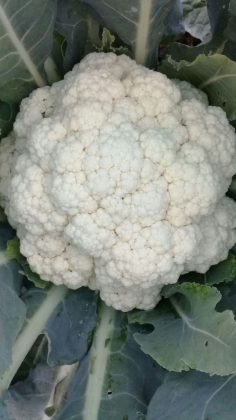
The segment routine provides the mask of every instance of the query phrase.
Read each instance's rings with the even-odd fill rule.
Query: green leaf
[[[0,403],[0,419],[8,420],[12,419],[17,420],[30,420],[49,419],[45,415],[45,411],[50,403],[50,399],[54,392],[58,384],[58,376],[61,375],[62,368],[50,368],[46,363],[39,363],[30,373],[28,378],[13,385],[8,392],[4,395],[4,399]],[[59,379],[62,380],[63,376]]]
[[[2,276],[2,267],[0,267],[0,271],[1,279],[0,277],[1,297],[0,320],[1,343],[0,345],[0,375],[7,370],[8,366],[11,361],[11,349],[16,338],[23,324],[25,317],[26,311],[25,306],[21,299],[20,299],[10,283],[7,284],[8,278]]]
[[[211,104],[222,107],[226,112],[229,119],[232,120],[236,119],[236,63],[228,58],[220,54],[215,54],[210,56],[200,55],[192,62],[188,62],[184,60],[177,62],[170,57],[163,61],[160,67],[160,71],[161,71],[171,78],[177,78],[182,80],[186,80],[205,92],[208,96]]]
[[[18,260],[20,257],[21,256],[20,251],[20,243],[18,238],[16,237],[12,239],[11,239],[7,242],[6,255],[9,259],[14,259]]]
[[[65,38],[58,32],[56,30],[54,31],[53,42],[52,52],[51,54],[56,64],[57,68],[58,71],[62,79],[65,72],[64,65],[64,60],[67,43]]]
[[[1,265],[0,270],[1,303],[0,314],[0,331],[1,335],[0,354],[0,375],[4,373],[7,369],[11,361],[11,349],[16,338],[23,324],[25,317],[26,309],[25,311],[25,306],[10,283],[7,284],[8,278],[1,275],[3,270]],[[8,271],[10,267],[8,269],[3,271]]]
[[[7,218],[5,213],[3,209],[0,207],[0,224],[7,221]]]
[[[209,42],[200,44],[192,47],[179,42],[176,42],[169,45],[166,52],[166,55],[170,55],[175,61],[179,61],[184,60],[189,61],[194,61],[198,56],[202,54],[207,55],[211,55],[217,53],[222,53],[224,49],[227,42],[227,38],[225,35],[225,30],[227,26],[229,17],[229,0],[209,0],[201,2],[199,1],[190,0],[188,5],[189,7],[185,9],[185,13],[191,11],[191,3],[195,7],[200,7],[200,2],[205,7],[207,2],[207,9],[211,28],[212,36],[211,40]]]
[[[193,37],[200,40],[205,43],[209,41],[210,38],[211,40],[211,30],[206,6],[201,8],[193,10],[192,12],[185,17],[184,22],[186,32],[190,33]]]
[[[91,15],[89,7],[81,1],[77,0],[70,0],[65,2],[64,0],[58,0],[57,17],[56,16],[55,28],[58,34],[62,37],[61,39],[57,38],[57,42],[60,42],[59,54],[61,54],[61,60],[62,58],[64,72],[70,71],[74,64],[80,61],[87,51],[87,43],[96,44],[99,40],[99,25]]]
[[[19,328],[17,328],[18,336],[11,341],[11,349],[10,354],[12,354],[12,359],[4,373],[0,378],[0,395],[3,395],[8,388],[11,382],[28,353],[32,347],[35,341],[42,332],[51,315],[60,303],[65,297],[67,293],[67,289],[62,286],[55,286],[44,292],[44,299],[41,299],[32,315],[27,307],[27,321],[19,333]],[[8,309],[14,305],[15,301],[11,299],[8,303]],[[4,324],[4,331],[9,334],[10,329]]]
[[[118,55],[121,54],[125,54],[130,56],[130,52],[128,48],[124,46],[116,45],[116,38],[107,28],[103,28],[101,39],[101,40],[96,48],[97,52],[113,52]]]
[[[10,102],[19,102],[22,98],[30,93],[32,89],[38,86],[40,87],[46,84],[43,66],[46,59],[51,54],[52,42],[52,38],[56,8],[56,0],[30,0],[26,2],[22,0],[16,0],[12,1],[0,0],[0,97],[2,101]]]
[[[43,414],[52,415],[56,419],[78,418],[90,420],[94,418],[101,420],[105,418],[120,419],[121,414],[128,415],[131,420],[144,420],[147,406],[156,389],[163,381],[165,371],[156,365],[149,356],[142,353],[127,329],[126,315],[116,311],[101,304],[97,326],[91,350],[88,352],[96,319],[96,308],[91,308],[96,301],[96,295],[86,289],[81,289],[77,292],[64,293],[63,289],[54,287],[51,291],[42,291],[34,289],[26,296],[25,303],[28,309],[27,315],[28,319],[25,327],[20,334],[13,348],[13,365],[8,373],[0,382],[0,389],[4,390],[12,377],[13,367],[15,372],[20,357],[24,355],[39,331],[46,333],[50,340],[50,351],[54,353],[52,364],[61,363],[66,360],[70,361],[70,365],[63,365],[59,367],[49,367],[43,360],[33,369],[24,381],[17,382],[4,394],[0,407],[0,418],[17,420],[23,419],[42,418]],[[77,360],[73,365],[71,360]],[[87,328],[90,323],[90,332]],[[59,357],[55,357],[55,351]],[[79,366],[77,361],[80,357]]]
[[[213,36],[211,40],[206,47],[209,53],[216,52],[216,50],[222,47],[227,39],[225,35],[225,31],[228,24],[229,17],[230,15],[229,10],[229,6],[230,0],[207,0],[207,6],[210,23]]]
[[[183,18],[183,9],[182,0],[173,0],[170,4],[169,11],[165,17],[161,12],[161,7],[159,13],[161,14],[159,22],[161,32],[158,33],[157,44],[157,48],[159,48],[159,45],[167,41],[172,42],[182,35],[183,35],[184,31]]]
[[[60,407],[66,398],[66,394],[71,381],[79,364],[66,365],[54,367],[53,368],[49,366],[44,362],[40,362],[30,373],[28,377],[24,381],[20,381],[12,386],[9,391],[5,394],[4,398],[0,403],[0,418],[6,420],[6,419],[23,420],[39,420],[51,418]]]
[[[91,6],[100,15],[101,21],[108,29],[117,34],[124,43],[132,48],[134,58],[138,63],[153,67],[157,65],[158,47],[165,29],[165,24],[174,1],[168,0],[164,2],[160,0],[150,0],[137,2],[136,0],[123,1],[115,0],[100,1],[92,0],[84,0],[84,2]]]
[[[183,11],[182,0],[173,0],[167,17],[165,21],[165,27],[164,31],[163,38],[160,43],[164,43],[175,39],[184,33],[183,16]]]
[[[21,382],[28,378],[28,377],[35,368],[39,363],[46,363],[47,359],[48,351],[48,341],[46,336],[42,334],[40,334],[29,351],[26,357],[22,363],[15,376],[13,380],[12,385],[16,383]]]
[[[82,359],[90,347],[92,339],[93,331],[95,329],[97,317],[97,304],[98,296],[92,291],[87,288],[81,288],[75,291],[69,291],[65,299],[60,304],[52,315],[44,329],[44,333],[47,335],[50,345],[49,347],[48,362],[52,366],[60,364],[70,364]],[[63,331],[63,334],[58,334],[58,331]]]
[[[205,0],[182,0],[183,13],[184,15],[185,16],[193,10],[200,8],[204,6],[205,6]]]
[[[68,420],[72,418],[79,420],[89,420],[93,419],[102,420],[107,419],[118,420],[123,419],[138,420],[144,420],[147,407],[155,389],[162,383],[164,373],[152,360],[141,352],[137,345],[127,331],[127,326],[126,315],[102,304],[100,305],[99,319],[91,349],[85,358],[81,362],[75,375],[68,389],[67,396],[65,403],[61,410],[55,415],[55,420]]]
[[[229,253],[229,255],[227,259],[214,266],[212,266],[204,276],[204,279],[207,284],[210,285],[218,284],[224,282],[230,282],[236,279],[236,255],[233,253]]]
[[[50,282],[42,280],[38,274],[33,272],[29,266],[27,260],[20,252],[20,243],[19,239],[16,237],[8,241],[6,251],[6,256],[10,259],[14,259],[19,263],[23,270],[24,275],[26,276],[28,280],[32,282],[36,287],[41,288],[45,288],[50,286]]]
[[[229,17],[227,27],[225,32],[225,36],[230,40],[234,42],[236,42],[236,4],[235,0],[230,0],[229,7]]]
[[[6,370],[11,362],[11,350],[14,342],[25,320],[26,310],[24,303],[19,297],[19,291],[21,284],[21,276],[18,271],[20,266],[14,261],[9,261],[5,254],[5,250],[7,241],[12,235],[12,231],[10,227],[4,224],[0,226],[0,282],[1,294],[0,317],[0,333],[1,337],[0,344],[0,375],[2,375]]]
[[[222,283],[228,283],[233,282],[236,278],[236,256],[234,252],[230,251],[227,259],[221,262],[216,265],[211,266],[207,272],[203,274],[192,272],[185,274],[180,277],[180,282],[194,282],[209,285],[218,285]]]
[[[146,420],[191,420],[235,420],[236,408],[236,401],[235,397],[236,391],[236,379],[235,375],[224,377],[215,376],[210,377],[206,374],[198,372],[187,372],[189,373],[177,374],[171,373],[167,375],[165,381],[162,386],[158,388],[149,406]]]
[[[0,102],[0,137],[4,137],[11,131],[15,118],[18,108],[17,106],[13,104],[9,104],[4,102]]]
[[[41,418],[43,412],[56,411],[64,401],[70,383],[78,366],[78,361],[83,360],[89,349],[97,318],[97,295],[85,287],[73,292],[63,287],[54,286],[50,290],[30,289],[23,297],[24,302],[27,309],[26,321],[24,325],[12,347],[13,358],[7,370],[0,380],[0,389],[2,396],[2,407],[0,404],[0,418],[8,418],[31,420],[33,418]],[[13,378],[15,383],[9,388],[8,392],[4,393]],[[45,346],[44,336],[49,346]],[[27,376],[22,378],[26,369]]]
[[[144,312],[139,312],[130,315],[130,321],[142,324],[149,324],[153,327],[153,331],[148,334],[135,334],[134,336],[144,352],[150,355],[162,366],[169,370],[179,372],[185,370],[194,369],[211,374],[223,375],[227,375],[236,371],[236,323],[232,312],[228,310],[220,313],[215,310],[216,304],[220,301],[221,295],[217,289],[206,285],[202,285],[195,283],[184,283],[166,288],[163,293],[164,297],[169,298],[169,307],[167,300],[159,304],[155,310]]]

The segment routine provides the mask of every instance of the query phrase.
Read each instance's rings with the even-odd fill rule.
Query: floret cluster
[[[21,244],[21,251],[27,258],[31,268],[43,278],[56,284],[64,284],[73,289],[86,286],[100,291],[101,297],[107,304],[124,311],[134,308],[149,309],[155,306],[160,298],[160,291],[164,285],[176,282],[181,274],[192,270],[203,272],[226,257],[229,249],[235,242],[236,204],[225,195],[236,167],[236,148],[235,135],[222,109],[208,105],[206,96],[186,82],[170,80],[164,75],[139,65],[124,55],[94,53],[89,55],[60,81],[51,86],[38,89],[23,101],[11,135],[2,141],[0,148],[0,191],[8,218],[17,231]]]

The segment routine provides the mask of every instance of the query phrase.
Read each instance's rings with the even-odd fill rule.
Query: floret
[[[59,284],[64,284],[73,289],[86,285],[100,291],[101,297],[108,304],[125,312],[134,308],[151,309],[158,302],[163,285],[176,282],[181,274],[194,270],[201,272],[225,258],[236,239],[236,203],[224,196],[235,171],[236,155],[235,134],[221,108],[209,106],[205,95],[185,82],[171,81],[164,75],[138,65],[128,57],[112,54],[94,53],[89,55],[60,81],[52,86],[35,90],[29,97],[23,100],[14,127],[14,132],[0,144],[0,188],[1,200],[10,221],[16,227],[21,243],[21,251],[26,257],[32,269],[44,279]]]

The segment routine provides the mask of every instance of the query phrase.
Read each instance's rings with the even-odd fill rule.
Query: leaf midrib
[[[209,85],[213,83],[215,83],[222,79],[233,78],[235,78],[236,76],[236,74],[224,74],[220,75],[215,75],[211,77],[207,80],[201,84],[199,85],[199,89],[202,89]]]
[[[200,333],[210,338],[224,346],[224,347],[229,348],[230,346],[218,337],[214,335],[207,331],[197,327],[192,324],[191,323],[188,317],[181,308],[174,297],[173,299],[173,297],[169,299],[170,301],[177,313],[189,328],[198,333]]]
[[[204,420],[206,419],[206,415],[207,409],[210,403],[223,388],[236,376],[234,373],[233,375],[229,376],[222,385],[218,387],[210,396],[207,400],[204,405],[204,408],[202,412],[201,419],[199,420]]]

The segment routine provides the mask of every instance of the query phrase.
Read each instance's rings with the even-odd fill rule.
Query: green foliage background
[[[0,312],[0,418],[6,420],[43,420],[47,419],[116,420],[236,420],[236,321],[236,258],[234,248],[226,260],[213,267],[205,274],[190,273],[181,277],[179,283],[164,289],[162,302],[152,311],[133,311],[126,315],[105,307],[94,292],[84,289],[72,292],[46,283],[31,271],[20,251],[18,240],[1,211],[0,224],[0,283],[1,289]],[[140,63],[163,72],[169,76],[189,81],[207,93],[211,104],[221,106],[235,127],[236,116],[236,0],[226,0],[149,0],[144,4],[149,13],[144,25],[143,1],[93,0],[48,0],[12,1],[0,0],[0,137],[6,136],[11,129],[22,99],[34,89],[57,81],[89,52],[99,51],[129,54]],[[236,198],[234,180],[228,194]],[[105,330],[106,320],[110,320],[109,331]],[[97,373],[102,365],[103,380]],[[91,418],[88,407],[95,407]],[[91,394],[91,383],[96,385]],[[107,348],[107,358],[103,357]]]

